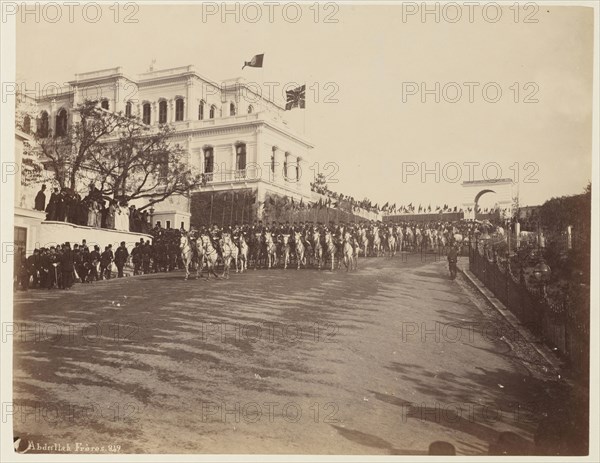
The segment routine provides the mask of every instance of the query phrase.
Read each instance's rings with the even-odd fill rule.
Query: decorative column
[[[193,115],[192,111],[191,106],[192,101],[195,101],[194,92],[193,80],[190,76],[187,81],[186,93],[186,97],[184,101],[185,121],[189,121],[192,119]]]
[[[153,102],[152,105],[152,110],[150,119],[150,123],[151,125],[157,123],[159,119],[159,113],[158,108],[159,110],[159,105],[157,102]]]
[[[200,171],[201,173],[205,173],[205,160],[204,151],[205,147],[202,147],[200,150]]]
[[[304,172],[303,171],[302,166],[301,168],[302,157],[298,156],[296,159],[296,185],[297,189],[302,189]]]
[[[51,133],[53,137],[56,132],[56,99],[53,98],[51,101],[49,119],[49,129]]]
[[[288,166],[289,160],[289,152],[284,152],[284,161],[282,166],[283,180],[284,183],[288,181],[289,175],[289,164]]]
[[[253,161],[254,162],[259,165],[262,160],[261,154],[262,148],[263,128],[259,126],[256,131],[256,144],[255,155]]]
[[[120,97],[121,92],[120,91],[120,82],[121,81],[117,80],[114,85],[114,102],[113,111],[116,112],[122,111],[123,107]]]
[[[73,108],[76,108],[80,103],[80,95],[78,86],[74,85],[76,86],[73,86]]]
[[[174,121],[174,101],[173,99],[169,99],[168,102],[168,112],[167,119],[168,123],[173,123]]]
[[[282,171],[283,167],[281,159],[281,152],[279,148],[274,146],[274,150],[272,152],[274,156],[274,161],[275,165],[273,175],[273,182],[278,182],[282,176]]]
[[[75,109],[81,104],[80,98],[80,94],[78,86],[73,86],[73,94],[72,107],[70,112],[69,110],[69,120],[70,118],[69,124],[72,125],[76,124],[80,122],[79,112]]]
[[[235,178],[236,164],[236,146],[234,142],[232,145],[231,143],[231,166],[229,174],[229,179],[232,180]]]

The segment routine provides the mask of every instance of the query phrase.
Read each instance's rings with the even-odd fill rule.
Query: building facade
[[[42,95],[37,100],[36,130],[52,135],[65,133],[69,125],[76,122],[78,106],[86,100],[99,100],[103,109],[137,117],[147,125],[170,124],[174,128],[173,143],[179,144],[186,151],[189,165],[203,174],[203,186],[185,196],[173,196],[153,207],[152,223],[160,222],[162,226],[175,228],[205,225],[209,222],[224,224],[262,218],[270,197],[283,197],[298,203],[308,204],[311,200],[310,184],[313,174],[309,169],[313,145],[285,120],[285,108],[282,104],[265,98],[239,78],[226,81],[219,84],[200,75],[192,65],[174,68],[150,71],[135,77],[128,75],[120,67],[77,74],[67,87],[49,95]]]

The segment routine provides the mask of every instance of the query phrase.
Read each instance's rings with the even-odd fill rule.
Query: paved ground
[[[552,410],[560,380],[475,293],[461,278],[449,280],[444,262],[424,262],[417,254],[404,261],[399,257],[362,260],[358,272],[301,270],[259,270],[218,281],[184,281],[180,272],[142,276],[73,287],[71,292],[38,290],[16,294],[14,362],[15,435],[28,438],[38,451],[72,451],[180,453],[416,454],[426,454],[431,441],[449,441],[460,455],[487,454],[504,431],[514,432],[512,450],[520,453],[532,451],[534,433]]]

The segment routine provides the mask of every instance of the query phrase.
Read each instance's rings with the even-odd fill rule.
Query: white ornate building
[[[237,222],[249,214],[261,216],[259,205],[270,195],[284,196],[307,205],[311,198],[310,184],[313,174],[309,169],[312,144],[286,122],[284,117],[285,109],[282,104],[263,97],[241,79],[233,79],[219,84],[201,75],[191,65],[176,68],[150,71],[137,76],[129,76],[121,67],[77,74],[67,87],[53,94],[38,97],[38,129],[47,129],[50,134],[61,133],[76,116],[75,108],[85,100],[100,100],[104,109],[138,117],[146,124],[170,123],[176,130],[173,140],[187,151],[190,164],[205,174],[206,185],[187,197],[172,197],[156,206],[152,222],[160,221],[163,226],[190,228],[190,221],[195,225],[208,221],[208,215],[193,217],[195,211],[206,210],[209,196],[211,204],[215,196],[227,191],[241,192],[254,203],[242,210],[235,209]],[[240,200],[238,196],[231,195],[231,202]],[[233,209],[226,214],[233,218]],[[202,206],[194,207],[195,202]]]

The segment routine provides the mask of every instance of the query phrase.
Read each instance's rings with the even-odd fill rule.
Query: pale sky
[[[195,64],[199,73],[216,81],[241,76],[253,82],[307,83],[307,110],[295,110],[289,115],[315,146],[313,158],[321,163],[334,162],[340,167],[331,189],[381,203],[459,205],[462,199],[460,183],[413,175],[402,181],[403,163],[424,163],[432,171],[437,163],[453,178],[457,173],[448,163],[499,163],[503,177],[514,178],[519,170],[520,204],[540,204],[552,196],[580,193],[591,178],[592,116],[593,9],[578,7],[547,7],[519,12],[519,21],[515,23],[515,9],[502,8],[502,17],[495,23],[485,19],[481,6],[474,9],[472,23],[466,6],[459,21],[451,23],[457,12],[440,10],[440,23],[431,14],[423,21],[419,11],[404,18],[402,6],[339,5],[339,9],[320,7],[319,20],[315,22],[315,8],[305,4],[300,20],[292,24],[295,9],[283,10],[283,3],[273,9],[273,23],[269,21],[269,8],[263,5],[259,21],[252,23],[257,9],[240,10],[239,23],[233,14],[222,18],[221,2],[213,4],[218,14],[199,5],[139,6],[139,10],[121,8],[117,22],[114,9],[104,9],[98,23],[84,21],[80,6],[74,10],[74,23],[70,23],[66,6],[56,24],[45,21],[43,13],[38,23],[33,15],[17,22],[17,81],[26,80],[30,89],[34,82],[68,82],[76,73],[121,66],[132,75],[146,71],[152,60],[156,59],[155,69]],[[258,53],[265,53],[264,69],[241,69],[242,63]],[[440,103],[432,93],[422,103],[419,88],[435,89],[436,81],[440,86]],[[485,195],[479,205],[494,205],[493,195]],[[497,103],[484,101],[496,97],[496,87],[503,91]],[[469,180],[469,169],[463,166],[461,180]],[[482,167],[475,167],[476,179],[482,178]],[[137,23],[123,22],[128,13]],[[537,183],[523,182],[528,173]],[[527,14],[538,23],[524,23]],[[323,22],[327,15],[338,23]],[[456,87],[462,89],[462,97],[456,97]],[[469,88],[473,89],[473,102],[469,102]],[[538,102],[524,103],[528,96]],[[402,95],[416,89],[417,95]],[[488,83],[486,96],[481,90]],[[494,178],[494,167],[487,171]],[[488,20],[496,12],[488,11]]]

